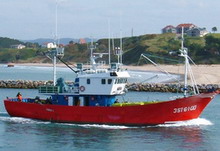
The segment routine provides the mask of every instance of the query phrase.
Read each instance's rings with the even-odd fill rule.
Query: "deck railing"
[[[39,89],[39,93],[59,93],[59,87],[57,86],[40,86]]]

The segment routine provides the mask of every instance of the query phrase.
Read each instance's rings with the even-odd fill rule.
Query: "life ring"
[[[79,88],[81,92],[84,92],[85,91],[85,87],[84,86],[80,86],[80,88]]]

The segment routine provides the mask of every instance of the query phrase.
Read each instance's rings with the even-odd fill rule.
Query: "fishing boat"
[[[14,67],[14,64],[13,63],[9,63],[8,62],[7,67]]]
[[[56,79],[56,59],[64,55],[64,49],[57,48],[51,52],[54,63],[54,84],[50,86],[47,85],[39,87],[39,93],[48,96],[48,99],[32,98],[23,98],[20,100],[17,98],[8,98],[4,100],[5,107],[9,115],[13,117],[20,117],[46,121],[66,123],[95,124],[124,125],[134,126],[153,125],[169,123],[175,123],[179,121],[185,121],[195,119],[199,117],[204,109],[217,94],[217,92],[203,93],[199,93],[196,87],[193,89],[195,94],[191,94],[187,88],[187,78],[189,69],[189,62],[187,53],[187,49],[183,48],[183,43],[180,50],[181,56],[185,58],[185,77],[184,92],[182,97],[165,101],[151,101],[129,102],[118,102],[117,96],[123,95],[127,92],[126,87],[127,81],[130,76],[128,71],[124,69],[120,61],[116,63],[111,63],[107,69],[97,64],[96,59],[104,54],[98,54],[93,52],[94,48],[91,44],[91,53],[90,60],[91,66],[84,68],[82,64],[77,64],[76,76],[73,85],[67,85],[62,78]],[[120,51],[118,59],[120,60],[122,52]]]

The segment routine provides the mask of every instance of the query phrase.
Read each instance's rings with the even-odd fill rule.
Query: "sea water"
[[[17,65],[14,67],[7,67],[7,65],[0,65],[0,80],[53,80],[53,69],[54,68],[50,67],[27,66]],[[130,83],[135,82],[146,82],[150,83],[161,82],[173,81],[177,81],[182,78],[181,77],[180,75],[174,75],[176,74],[168,75],[166,73],[156,72],[152,72],[136,71],[128,70],[129,73],[131,77],[129,80]],[[61,67],[57,67],[57,78],[61,77],[68,81],[74,81],[74,79],[76,75],[73,71],[68,68]]]
[[[185,122],[179,122],[175,124],[162,124],[155,126],[133,127],[90,124],[71,124],[53,123],[17,117],[10,117],[5,110],[3,100],[7,97],[16,97],[17,92],[21,92],[24,97],[34,97],[39,95],[37,90],[21,89],[0,89],[0,150],[5,151],[22,151],[20,150],[29,151],[67,151],[71,150],[78,151],[84,150],[93,151],[101,150],[110,151],[146,150],[153,151],[169,151],[180,150],[217,151],[220,147],[220,129],[219,131],[220,123],[220,96],[218,95],[206,108],[200,118]],[[174,95],[180,95],[178,94],[171,93],[145,92],[130,92],[123,97],[119,97],[119,100],[143,101],[146,100],[156,100],[158,99],[167,100]],[[32,75],[33,80],[35,75]]]

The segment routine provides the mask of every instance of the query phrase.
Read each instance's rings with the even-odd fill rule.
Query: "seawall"
[[[147,83],[142,84],[140,83],[132,83],[127,85],[127,89],[131,91],[136,91],[155,92],[175,92],[173,93],[179,92],[183,92],[184,85],[178,84],[169,83],[171,84],[151,83],[153,84]],[[37,89],[39,86],[44,85],[52,85],[53,83],[53,81],[39,81],[21,80],[0,80],[0,88],[12,88],[31,89]],[[199,84],[198,87],[200,92],[207,92],[215,90],[220,90],[220,84]],[[193,89],[191,86],[187,86],[190,91],[193,91]],[[67,82],[67,84],[72,84],[71,82]]]
[[[179,92],[183,92],[184,88],[184,85],[182,84],[177,84],[169,83],[171,84],[153,83],[154,84],[146,83],[142,84],[138,83],[132,83],[127,85],[128,90],[133,91],[137,91],[154,92],[171,92],[175,93]],[[220,85],[214,84],[201,84],[197,85],[199,92],[209,92],[217,90],[220,90]],[[189,92],[194,90],[192,86],[188,86],[187,88]]]

